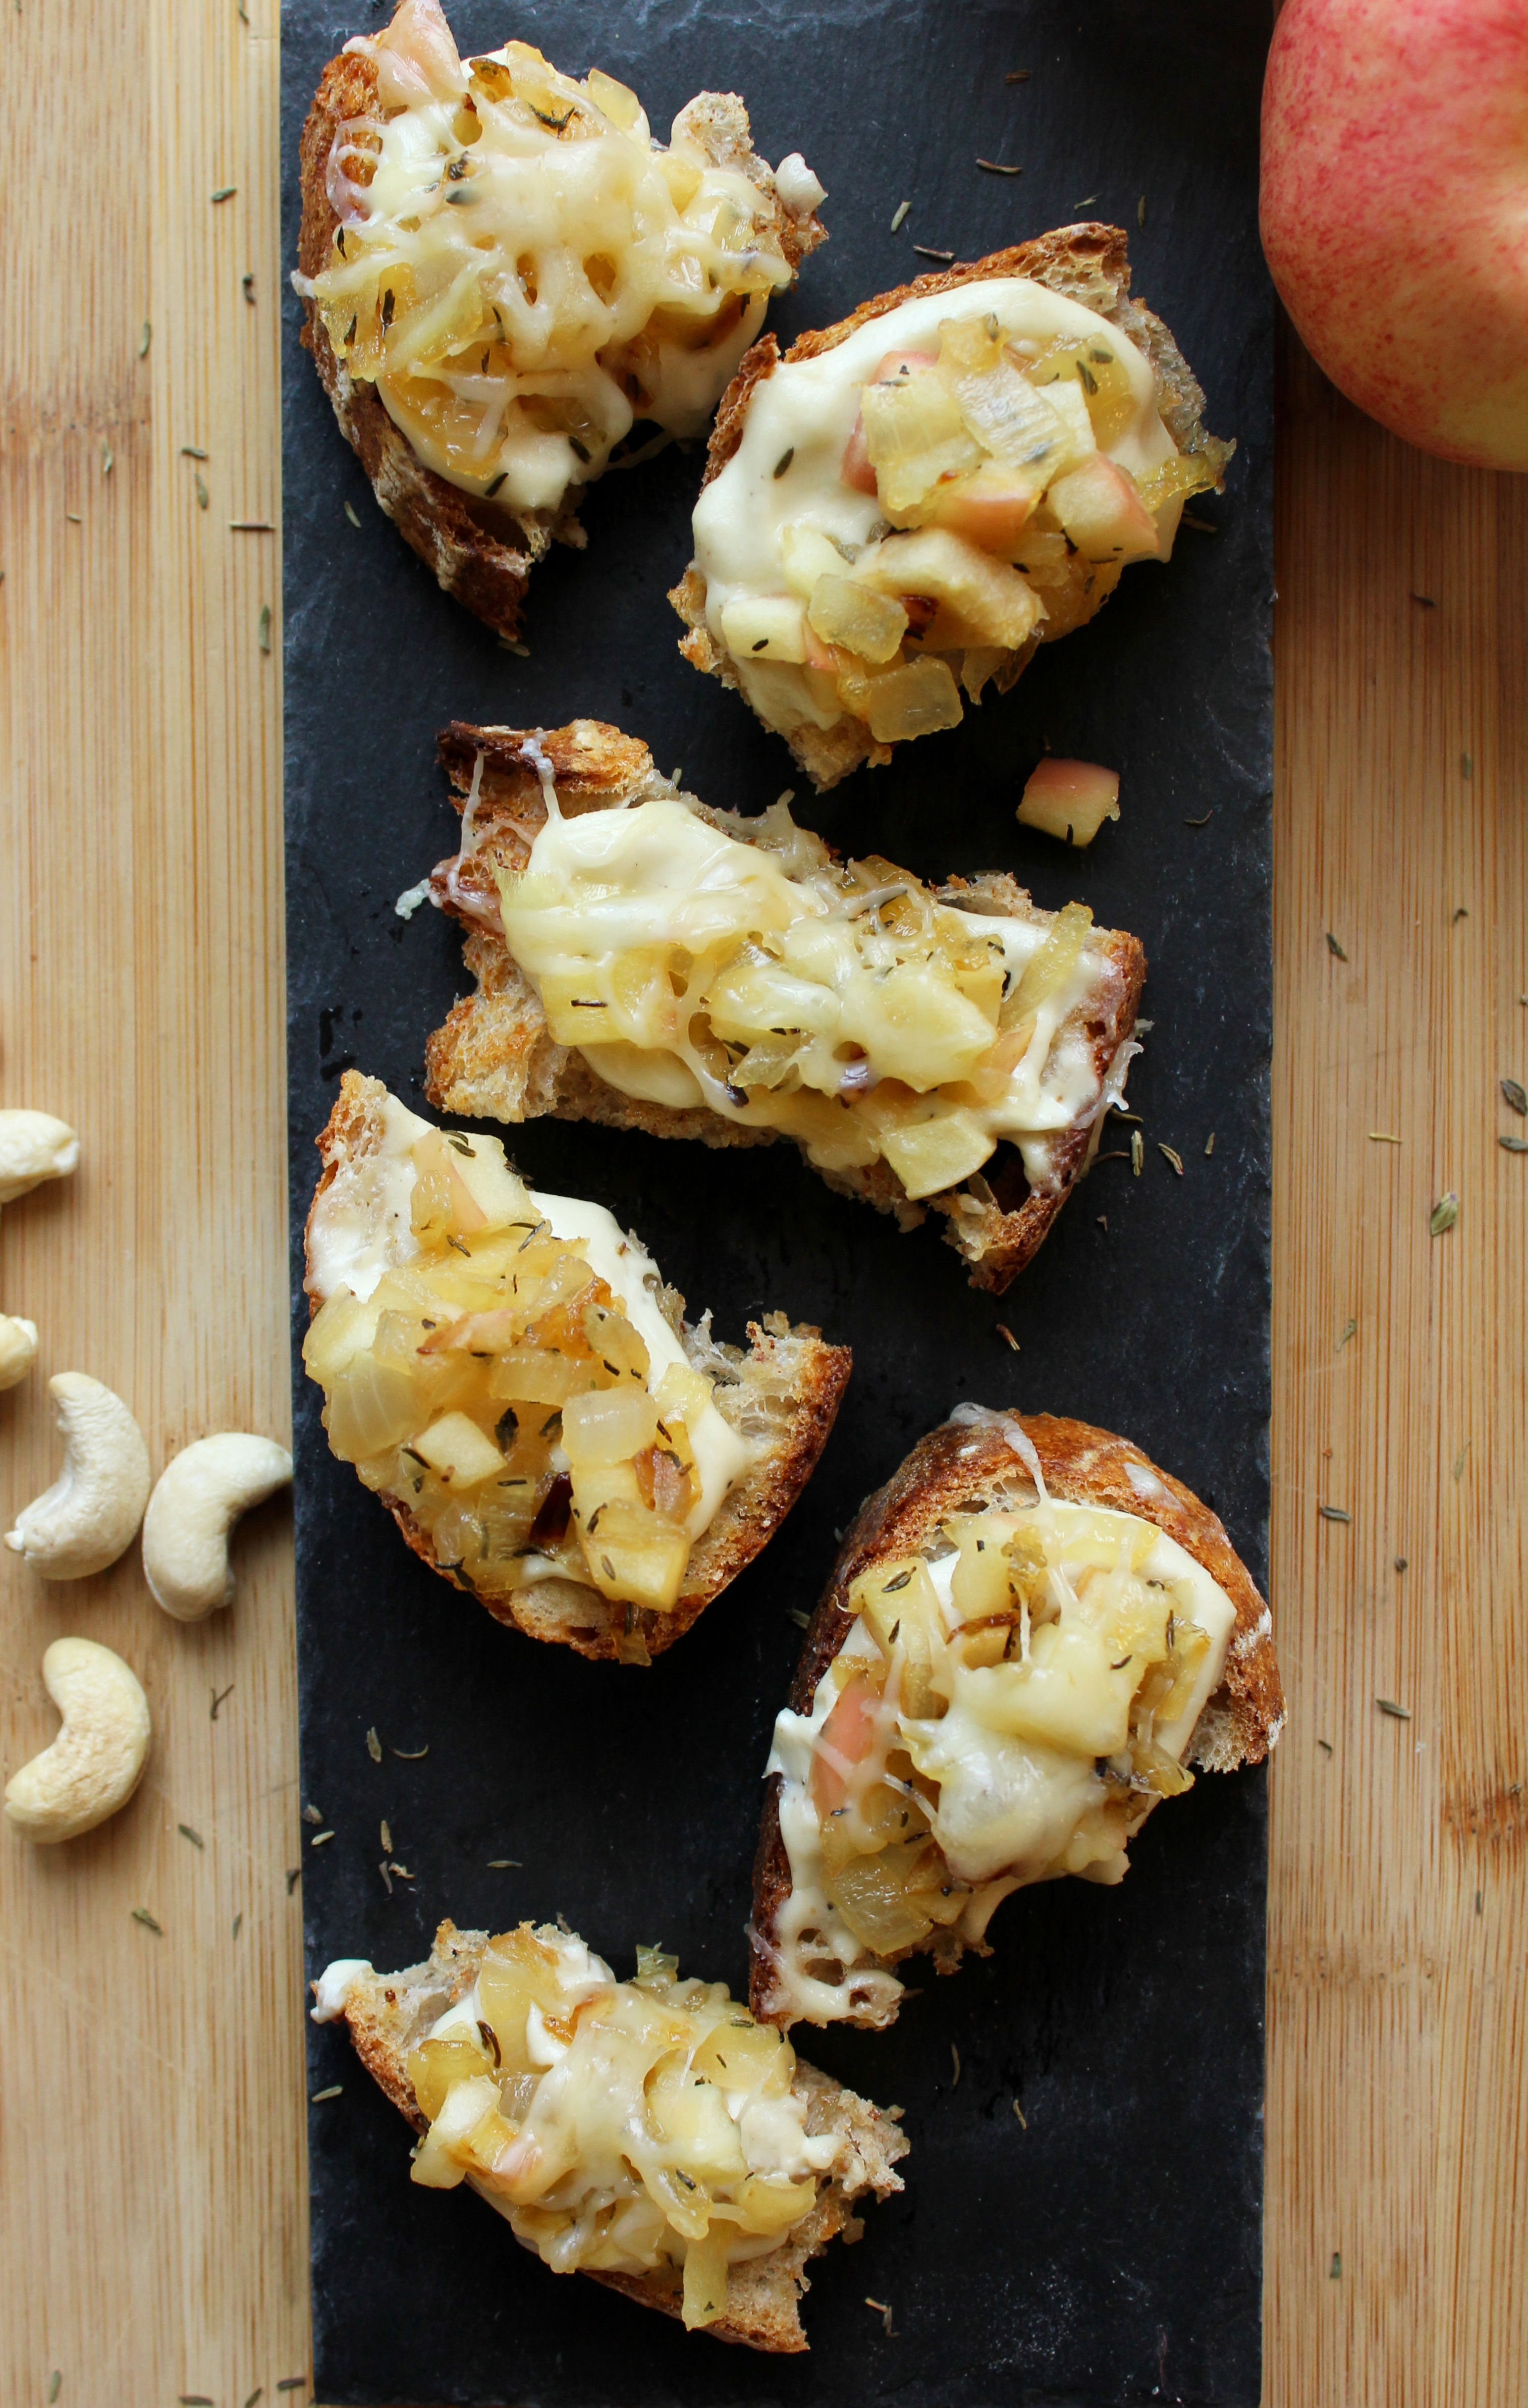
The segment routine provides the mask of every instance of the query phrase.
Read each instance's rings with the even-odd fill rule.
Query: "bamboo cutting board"
[[[1273,1776],[1265,2387],[1271,2408],[1502,2408],[1527,2382],[1523,2048],[1524,1342],[1528,1164],[1495,1142],[1526,1127],[1500,1104],[1498,1078],[1528,1076],[1525,489],[1412,455],[1353,416],[1292,348],[1281,402],[1273,1595],[1292,1714]],[[81,1131],[82,1169],[0,1219],[0,1304],[40,1324],[38,1371],[0,1400],[0,1505],[7,1517],[53,1475],[46,1374],[84,1368],[128,1396],[159,1467],[185,1439],[218,1426],[287,1429],[278,744],[278,540],[228,523],[278,521],[276,14],[270,0],[89,25],[21,3],[7,33],[15,89],[69,96],[67,159],[55,109],[12,113],[0,529],[5,866],[0,974],[0,1101],[59,1111]],[[51,1637],[79,1630],[126,1654],[150,1689],[156,1748],[137,1799],[101,1833],[51,1853],[0,1836],[0,2400],[68,2408],[299,2400],[307,2347],[298,1813],[288,1524],[273,1505],[244,1531],[235,1610],[193,1629],[169,1624],[148,1598],[135,1554],[99,1580],[50,1588],[0,1553],[0,1758],[7,1774],[52,1733],[37,1667]],[[1461,1199],[1457,1226],[1431,1239],[1430,1209],[1447,1188]]]

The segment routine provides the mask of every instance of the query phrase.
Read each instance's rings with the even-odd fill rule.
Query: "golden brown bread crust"
[[[531,570],[556,539],[580,549],[587,539],[577,516],[578,488],[556,511],[518,512],[466,494],[424,466],[389,415],[373,383],[354,380],[336,355],[312,301],[305,297],[301,342],[311,355],[338,421],[384,510],[442,586],[506,638],[517,638]],[[298,144],[301,209],[297,263],[303,275],[315,278],[327,265],[339,222],[327,190],[327,165],[336,133],[344,122],[367,117],[386,119],[398,112],[379,104],[378,65],[364,55],[342,52],[326,64]],[[716,163],[769,171],[750,150],[746,110],[736,95],[702,93],[684,113],[693,131]],[[777,236],[794,277],[802,258],[827,236],[816,213],[798,221],[784,211],[771,187]],[[370,169],[358,162],[355,181],[369,182]]]
[[[432,1538],[403,1499],[384,1491],[378,1495],[412,1552],[454,1586],[476,1595],[494,1618],[539,1641],[567,1645],[589,1659],[645,1664],[675,1644],[712,1601],[763,1549],[811,1476],[831,1431],[852,1367],[850,1349],[827,1345],[814,1326],[787,1325],[783,1315],[770,1315],[764,1326],[749,1324],[750,1353],[736,1363],[735,1380],[719,1382],[713,1392],[718,1408],[730,1422],[757,1421],[763,1429],[760,1456],[742,1482],[727,1495],[691,1551],[680,1596],[671,1612],[621,1606],[572,1579],[542,1582],[504,1595],[477,1590],[459,1567],[441,1566]],[[323,1165],[305,1227],[305,1254],[319,1203],[347,1161],[375,1145],[385,1090],[378,1082],[347,1071],[329,1121],[316,1141]],[[319,1302],[309,1292],[310,1316]]]
[[[1186,1753],[1190,1763],[1220,1771],[1264,1760],[1283,1728],[1284,1704],[1268,1610],[1215,1512],[1126,1439],[1071,1419],[1015,1413],[967,1423],[946,1423],[921,1440],[886,1484],[866,1499],[848,1532],[804,1641],[788,1699],[791,1712],[809,1714],[819,1683],[855,1625],[847,1602],[851,1584],[865,1569],[916,1550],[941,1520],[999,1482],[1008,1486],[1027,1479],[1024,1464],[1003,1434],[1004,1417],[1017,1424],[1035,1449],[1048,1491],[1058,1498],[1112,1508],[1155,1523],[1211,1575],[1231,1600],[1236,1616],[1221,1685],[1206,1704]],[[779,1821],[780,1775],[767,1780],[754,1873],[754,1913],[750,1934],[750,2004],[763,2020],[774,1985],[770,1946],[779,1908],[791,1890],[791,1870]],[[935,1968],[952,1972],[963,1952],[959,1942],[940,1933]]]
[[[822,2186],[814,2208],[775,2251],[730,2270],[728,2315],[706,2329],[716,2339],[777,2353],[798,2354],[808,2346],[798,2317],[798,2299],[809,2286],[805,2266],[841,2232],[851,2243],[864,2229],[851,2208],[867,2190],[883,2199],[903,2186],[893,2167],[908,2146],[897,2125],[900,2110],[883,2111],[798,2059],[793,2087],[807,2100],[807,2129],[813,2135],[836,2127],[848,2134],[857,2152],[864,2179],[847,2186],[837,2175]],[[429,1961],[389,1976],[369,1971],[353,1984],[345,1998],[343,2018],[359,2059],[388,2099],[419,2135],[428,2128],[407,2075],[407,2054],[416,2036],[472,1987],[489,1937],[484,1932],[460,1931],[448,1920],[439,1925]],[[681,2285],[660,2276],[595,2272],[591,2278],[677,2318],[682,2315]]]
[[[452,723],[439,737],[439,750],[459,811],[466,801],[478,755],[483,761],[469,852],[440,864],[431,882],[436,900],[468,925],[464,962],[477,983],[426,1043],[426,1096],[439,1109],[513,1123],[546,1114],[724,1146],[774,1142],[775,1131],[739,1125],[705,1107],[676,1109],[622,1094],[599,1078],[578,1053],[554,1042],[534,987],[520,970],[498,931],[497,868],[521,869],[547,813],[538,774],[525,749],[533,738],[553,773],[563,812],[620,808],[652,792],[669,793],[644,743],[602,722],[578,720],[561,729],[530,731]],[[1093,1129],[1077,1125],[1056,1140],[1047,1184],[1009,1197],[1008,1182],[1024,1187],[1016,1152],[994,1186],[979,1174],[961,1187],[912,1203],[888,1164],[823,1176],[832,1186],[893,1215],[904,1230],[918,1226],[930,1208],[945,1218],[945,1239],[966,1259],[971,1285],[1000,1295],[1037,1252],[1089,1157]],[[1081,1021],[1100,1080],[1134,1027],[1148,965],[1141,944],[1126,931],[1093,931],[1108,965]],[[951,880],[937,891],[946,903],[969,899],[985,911],[1026,918],[1034,910],[1027,894],[1004,873]],[[746,838],[749,825],[700,805],[701,817]]]
[[[928,273],[864,302],[835,324],[801,335],[783,355],[786,364],[812,358],[839,346],[863,325],[907,302],[991,278],[1021,278],[1041,283],[1080,303],[1121,328],[1151,362],[1161,390],[1161,416],[1180,452],[1207,454],[1221,470],[1235,448],[1209,436],[1203,425],[1204,394],[1168,329],[1155,314],[1131,296],[1127,237],[1122,230],[1099,222],[1081,222],[1054,230],[978,260]],[[791,749],[820,792],[826,791],[861,764],[886,766],[892,748],[877,743],[864,724],[847,717],[826,730],[807,726],[791,733]],[[721,403],[709,442],[703,490],[735,455],[754,391],[782,363],[778,340],[767,332],[748,351]],[[725,653],[715,643],[706,624],[707,586],[694,561],[668,597],[689,631],[678,647],[692,665],[740,692]],[[1043,625],[994,681],[1006,692],[1047,636]],[[1116,569],[1099,578],[1094,615],[1119,580]]]

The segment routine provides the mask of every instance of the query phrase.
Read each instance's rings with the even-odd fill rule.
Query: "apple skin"
[[[1263,103],[1261,227],[1273,280],[1306,346],[1338,388],[1366,413],[1416,447],[1464,465],[1528,471],[1528,7],[1523,0],[1286,0],[1270,50]]]

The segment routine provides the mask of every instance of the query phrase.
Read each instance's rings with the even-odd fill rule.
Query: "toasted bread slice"
[[[642,742],[599,722],[579,721],[550,733],[453,724],[440,737],[440,752],[459,810],[472,798],[463,852],[438,865],[431,882],[434,900],[468,924],[464,960],[478,985],[428,1039],[426,1094],[438,1109],[514,1123],[547,1114],[725,1146],[770,1142],[776,1131],[701,1106],[664,1104],[620,1090],[597,1074],[580,1050],[553,1039],[537,989],[514,958],[502,933],[497,877],[522,870],[547,814],[540,770],[551,777],[564,817],[676,796]],[[1092,930],[1088,941],[1089,984],[1056,1029],[1052,1044],[1084,1048],[1092,1068],[1084,1102],[1067,1125],[1051,1132],[1034,1178],[1027,1179],[1016,1147],[1002,1147],[991,1169],[915,1201],[884,1155],[866,1165],[822,1170],[829,1184],[893,1215],[904,1231],[921,1224],[930,1208],[944,1218],[946,1240],[969,1266],[971,1284],[999,1295],[1032,1259],[1096,1147],[1107,1109],[1121,1102],[1147,961],[1137,939],[1121,931]],[[1060,915],[1046,913],[1005,873],[952,880],[936,891],[937,903],[1050,931]],[[745,844],[757,842],[766,824],[713,810],[684,795],[678,798],[703,821]],[[797,831],[802,848],[816,849],[818,840]]]
[[[450,478],[436,472],[386,407],[376,381],[390,342],[408,340],[401,301],[394,337],[392,284],[378,304],[363,291],[347,329],[344,309],[327,324],[312,286],[338,260],[350,267],[345,231],[361,226],[388,123],[414,107],[426,116],[423,154],[442,149],[436,182],[415,195],[428,217],[441,190],[451,199],[472,198],[472,127],[500,106],[520,111],[534,130],[537,92],[521,100],[511,84],[544,72],[548,105],[538,115],[554,138],[627,140],[631,132],[598,109],[588,88],[559,75],[522,43],[463,64],[437,0],[402,0],[383,35],[359,36],[325,67],[301,137],[298,280],[307,317],[301,338],[381,508],[445,588],[507,638],[517,636],[530,572],[555,540],[581,547],[586,538],[576,515],[579,487],[599,472],[621,421],[673,415],[627,360],[630,344],[611,345],[610,375],[597,354],[550,357],[545,328],[521,347],[488,296],[481,301],[481,355],[442,361],[450,371],[466,365],[500,376],[511,408],[516,369],[558,368],[564,398],[573,377],[590,383],[593,413],[569,423],[568,483],[544,500],[511,503],[495,442],[454,445]],[[758,243],[780,263],[780,280],[793,280],[802,258],[826,237],[810,195],[821,191],[798,159],[782,193],[773,170],[752,151],[747,109],[737,94],[701,93],[675,120],[674,141],[707,166],[741,180],[757,195]],[[713,400],[763,313],[763,295],[743,293],[725,325],[719,313]],[[607,107],[635,111],[635,96],[605,82]],[[456,310],[447,335],[458,348],[473,333]],[[694,427],[681,409],[669,432],[700,432],[708,409]],[[590,295],[594,320],[604,302]]]
[[[1115,450],[1135,475],[1112,483],[1122,523],[1095,540],[1081,496],[1065,505],[1037,470],[1024,472],[1040,499],[1021,540],[1014,528],[971,515],[960,525],[1006,592],[984,605],[999,624],[960,625],[978,605],[958,603],[952,587],[924,644],[917,621],[908,628],[912,645],[892,662],[929,661],[922,676],[947,690],[907,705],[910,723],[883,741],[855,709],[845,680],[868,693],[866,662],[815,641],[816,596],[802,652],[799,636],[775,641],[763,617],[748,649],[764,656],[754,664],[734,657],[716,614],[707,612],[707,576],[697,558],[670,597],[689,631],[678,647],[690,663],[745,695],[765,724],[787,736],[794,759],[822,792],[863,764],[885,765],[895,739],[960,719],[959,685],[976,702],[990,679],[1002,693],[1016,680],[1038,646],[1085,623],[1102,608],[1128,558],[1168,555],[1186,493],[1220,488],[1232,447],[1207,435],[1203,423],[1204,396],[1167,328],[1131,294],[1126,236],[1120,229],[1091,222],[1063,227],[984,258],[923,276],[864,303],[844,321],[796,338],[783,357],[772,334],[753,344],[723,398],[712,432],[703,494],[730,466],[744,441],[751,414],[778,371],[838,350],[873,321],[904,312],[889,339],[929,347],[896,354],[917,364],[937,350],[939,311],[916,308],[974,283],[1013,279],[1042,287],[1119,330],[1137,354],[1136,436],[1123,447],[1097,397],[1100,378],[1118,372],[1106,349],[1068,364],[1066,374],[1083,385],[1099,425],[1097,459]],[[835,430],[832,396],[814,385],[811,408],[777,437],[771,420],[766,450],[778,460],[756,462],[713,529],[703,508],[696,511],[697,551],[721,542],[733,523],[753,526],[765,508],[778,520],[798,510],[842,549],[857,509],[848,557],[884,592],[897,593],[896,562],[910,527],[946,523],[923,505],[881,517],[874,473],[861,459],[859,489],[851,491],[836,456],[818,457],[823,441],[842,448],[849,426]],[[906,581],[916,589],[931,559],[926,543],[914,534]],[[879,373],[873,347],[856,346],[851,375],[874,380]],[[1013,615],[1026,595],[1008,566],[1012,563],[1030,586],[1027,607]],[[1041,563],[1032,540],[1036,533],[1055,556]],[[935,679],[935,660],[948,663],[950,675]],[[1035,344],[1045,374],[1043,332]],[[1152,469],[1147,466],[1148,451],[1163,454]],[[832,496],[825,515],[821,509],[824,485]],[[878,649],[872,658],[884,668],[888,655]],[[754,593],[751,566],[742,591]],[[1179,463],[1163,479],[1176,449]],[[940,587],[920,589],[938,598]]]
[[[634,1239],[616,1249],[647,1272],[650,1352],[655,1311],[677,1341],[721,1425],[721,1443],[734,1452],[728,1484],[691,1546],[672,1605],[667,1610],[601,1593],[579,1553],[578,1476],[561,1483],[562,1532],[542,1531],[534,1559],[522,1543],[513,1555],[478,1560],[463,1550],[443,1562],[436,1543],[446,1521],[431,1531],[415,1510],[425,1464],[411,1448],[384,1444],[360,1465],[415,1554],[456,1585],[477,1595],[493,1616],[536,1639],[571,1647],[587,1657],[645,1664],[675,1643],[768,1541],[811,1475],[833,1425],[851,1366],[850,1350],[826,1344],[814,1327],[790,1326],[781,1313],[750,1326],[748,1354],[711,1340],[708,1315],[697,1329],[684,1324],[682,1297],[658,1284]],[[387,1269],[412,1264],[421,1250],[409,1226],[409,1192],[399,1199],[390,1181],[400,1140],[413,1121],[376,1080],[346,1072],[331,1119],[317,1141],[323,1167],[305,1229],[313,1349],[321,1304],[350,1283],[334,1249],[336,1227],[347,1246],[370,1250],[372,1285]],[[558,1488],[555,1456],[524,1465],[540,1512]],[[460,1150],[501,1148],[480,1136],[456,1140]],[[567,1201],[532,1197],[536,1209]],[[538,1425],[549,1406],[530,1409]],[[535,1518],[521,1541],[537,1536]]]
[[[836,2235],[853,2243],[864,2231],[852,2205],[870,2192],[882,2200],[904,2187],[893,2168],[909,2146],[898,2125],[900,2110],[877,2107],[797,2058],[790,2087],[808,2137],[835,2142],[810,2210],[767,2253],[731,2265],[724,2315],[704,2326],[715,2338],[774,2353],[799,2353],[809,2347],[797,2313],[800,2296],[809,2286],[806,2267]],[[391,1975],[347,1961],[315,1985],[315,2020],[344,2019],[356,2052],[383,2092],[419,2135],[430,2128],[409,2077],[408,2052],[475,1986],[490,1939],[484,1932],[460,1931],[448,1920],[439,1927],[429,1961]],[[682,2269],[670,2258],[647,2271],[587,2270],[594,2280],[676,2318],[684,2315]],[[474,2170],[465,2178],[507,2215],[509,2203],[489,2178]],[[561,1936],[554,1928],[534,1936],[556,1948]]]
[[[1221,1772],[1264,1759],[1282,1728],[1283,1702],[1268,1610],[1213,1512],[1126,1440],[1065,1418],[997,1414],[969,1406],[922,1440],[854,1520],[807,1635],[768,1775],[755,1873],[750,2003],[763,2019],[886,2025],[894,2018],[902,1986],[891,1968],[920,1952],[951,1972],[967,1948],[986,1954],[986,1921],[1011,1889],[1072,1870],[1109,1883],[1123,1876],[1125,1842],[1160,1796],[1189,1785],[1181,1762]],[[841,1697],[856,1667],[878,1678],[885,1637],[901,1643],[900,1695],[909,1713],[931,1716],[914,1743],[920,1770],[936,1756],[944,1712],[964,1711],[967,1693],[950,1666],[967,1649],[978,1681],[1006,1680],[1011,1694],[992,1711],[1038,1752],[1018,1773],[1038,1785],[1058,1747],[1075,1750],[1075,1794],[1058,1795],[1063,1817],[1026,1856],[984,1843],[1005,1804],[1003,1756],[966,1815],[943,1784],[912,1799],[915,1825],[933,1824],[933,1838],[897,1831],[893,1842],[925,1856],[904,1889],[924,1928],[881,1949],[863,1943],[845,1921],[821,1839],[845,1806],[829,1792],[841,1780],[850,1811],[875,1819],[875,1780],[854,1806],[849,1760],[860,1752],[869,1773],[898,1747],[894,1724],[878,1741],[856,1736],[852,1701],[825,1738],[828,1696]],[[1002,1547],[991,1512],[1045,1512],[1047,1498],[1064,1516],[1075,1506],[1132,1517],[1135,1525],[1062,1520],[1068,1579],[1086,1590],[1089,1554],[1117,1568],[1121,1542],[1143,1575],[1116,1592],[1128,1636],[1095,1667],[1033,1577],[1040,1557],[1010,1556],[1020,1569],[992,1587],[971,1541]],[[1074,1725],[1059,1736],[1035,1707],[1014,1706],[1021,1667],[1078,1688],[1127,1671],[1113,1740],[1131,1735],[1116,1756]],[[919,1632],[942,1565],[950,1573],[937,1596],[934,1661],[949,1646],[934,1687]],[[1069,1634],[1042,1665],[1040,1614]],[[943,1854],[952,1827],[972,1858],[964,1872]],[[1151,1653],[1142,1609],[1153,1603],[1167,1618]],[[1173,1745],[1136,1748],[1137,1722]],[[1164,1644],[1179,1655],[1150,1690]],[[850,1911],[864,1925],[865,1894],[850,1895]],[[1015,1813],[1009,1844],[1017,1849],[1024,1816]],[[1176,1698],[1166,1684],[1181,1669],[1184,1686]],[[1155,1724],[1139,1710],[1156,1697]]]

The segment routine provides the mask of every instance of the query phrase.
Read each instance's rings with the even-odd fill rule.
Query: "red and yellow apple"
[[[1523,0],[1287,0],[1273,37],[1264,94],[1261,219],[1264,246],[1275,282],[1299,333],[1320,366],[1359,408],[1416,447],[1464,464],[1528,471],[1528,7]]]

